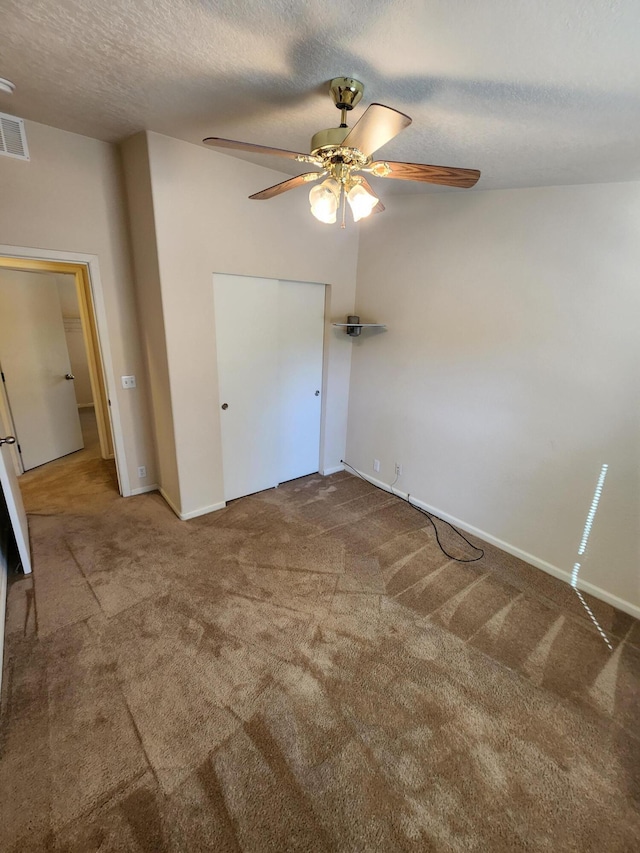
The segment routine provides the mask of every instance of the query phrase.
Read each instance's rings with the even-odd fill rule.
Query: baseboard
[[[500,539],[418,499],[412,493],[411,503],[450,523],[464,531],[481,539],[539,569],[571,585],[571,572],[560,568]],[[578,578],[577,585],[579,589],[632,616],[640,620],[640,607],[629,602],[587,581]],[[369,476],[354,468],[362,478],[391,493],[393,492],[388,484]],[[393,493],[406,500],[410,495],[394,487]]]
[[[186,513],[180,512],[175,505],[162,488],[158,488],[159,491],[163,498],[179,519],[185,521],[222,509],[226,507],[226,502],[221,502]]]
[[[153,484],[151,485],[143,486],[130,490],[130,496],[133,496],[160,490],[158,484]]]
[[[323,469],[320,473],[324,476],[328,476],[345,470],[345,466],[342,464],[328,468]]]
[[[579,589],[632,616],[637,619],[640,619],[640,607],[604,590],[596,585],[578,578],[577,585]],[[571,574],[564,572],[561,578],[569,583],[571,582]]]
[[[181,520],[188,520],[226,508],[226,501],[221,502],[194,510],[188,513],[181,513],[179,516]]]

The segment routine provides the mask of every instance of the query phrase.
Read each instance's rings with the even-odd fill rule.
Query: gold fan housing
[[[324,149],[340,147],[350,130],[348,127],[338,127],[336,128],[330,128],[319,131],[312,136],[311,143],[311,154],[319,154]]]
[[[336,107],[341,110],[351,110],[359,103],[363,96],[364,86],[360,81],[347,77],[336,77],[331,80],[330,85],[330,93]]]

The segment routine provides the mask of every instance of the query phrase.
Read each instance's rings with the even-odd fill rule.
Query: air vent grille
[[[0,113],[0,155],[8,156],[24,160],[30,160],[29,155],[24,124],[23,119],[6,114]]]

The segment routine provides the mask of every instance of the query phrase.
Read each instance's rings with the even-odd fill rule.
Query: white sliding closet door
[[[318,471],[319,455],[324,312],[324,287],[320,285],[238,276],[215,274],[214,287],[225,501],[276,486],[280,482]]]
[[[277,335],[278,281],[229,275],[214,275],[214,288],[220,404],[229,407],[221,410],[224,488],[225,501],[273,487],[278,483],[278,439],[279,416],[274,379],[278,371],[278,351],[273,345],[274,332]]]
[[[325,287],[316,284],[279,281],[279,317],[278,334],[280,413],[279,421],[280,453],[279,481],[282,482],[319,471],[319,461],[324,318]]]

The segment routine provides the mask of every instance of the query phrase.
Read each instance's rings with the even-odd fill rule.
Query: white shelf
[[[332,323],[333,326],[340,327],[363,328],[386,328],[386,324],[372,323]]]
[[[381,323],[360,323],[360,317],[357,315],[348,315],[347,322],[341,323],[332,323],[333,326],[341,328],[345,328],[347,336],[353,337],[360,337],[363,328],[369,328],[386,329],[386,325]]]

